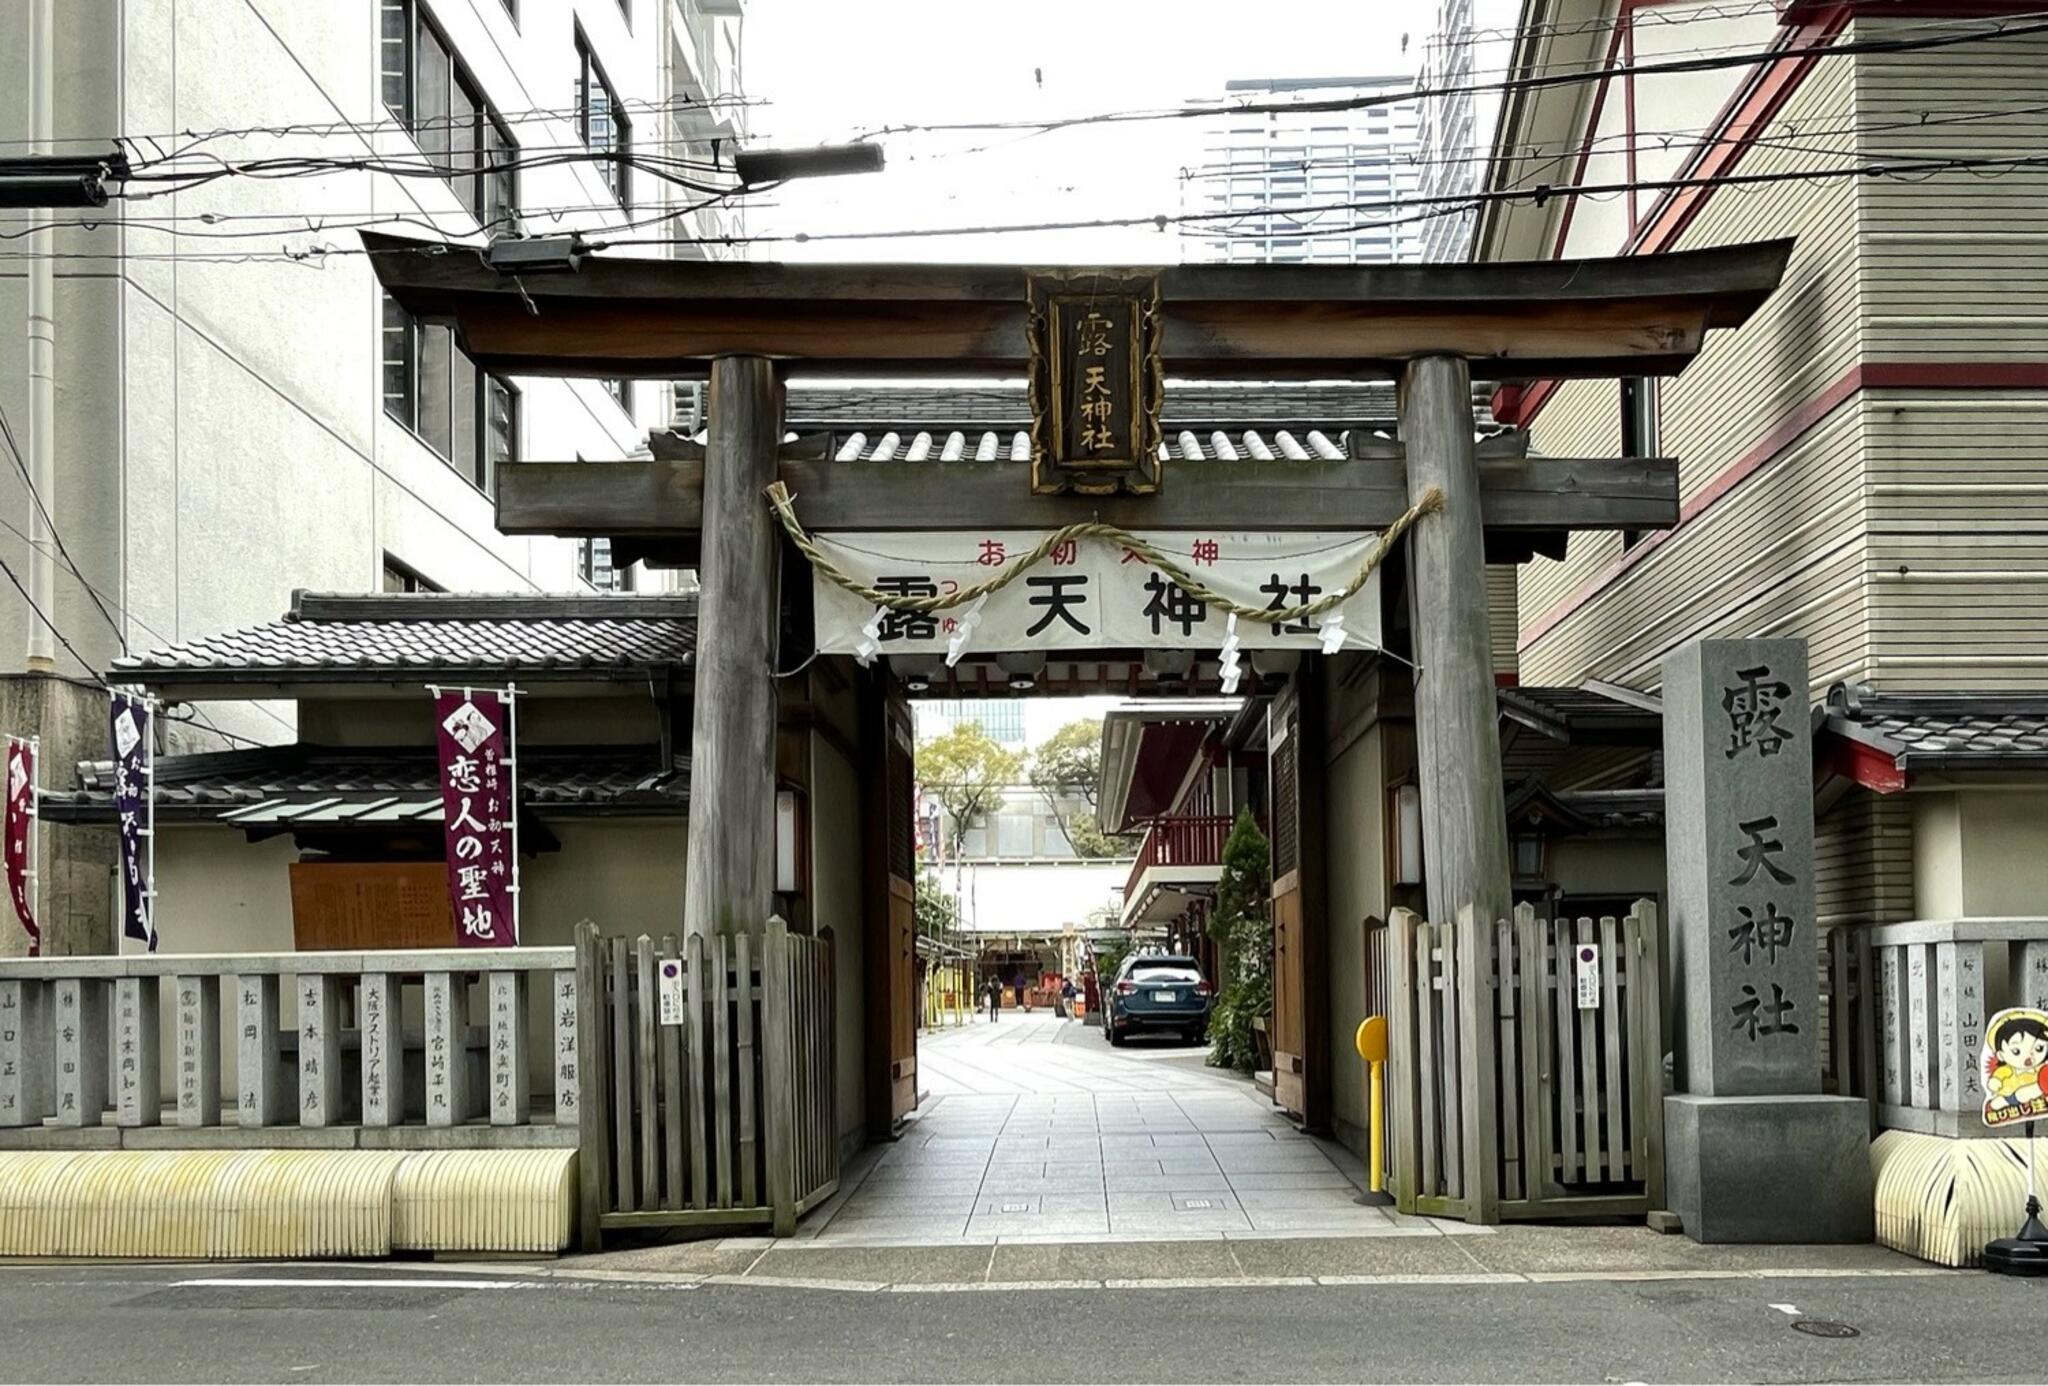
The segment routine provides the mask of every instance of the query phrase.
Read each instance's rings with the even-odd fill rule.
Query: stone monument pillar
[[[1819,952],[1813,877],[1813,756],[1805,644],[1800,640],[1701,640],[1670,655],[1663,665],[1668,911],[1676,975],[1679,1092],[1666,1098],[1667,1191],[1687,1234],[1702,1242],[1861,1242],[1874,1235],[1867,1102],[1821,1094]]]

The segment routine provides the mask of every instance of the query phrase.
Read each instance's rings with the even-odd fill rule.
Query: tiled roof
[[[876,429],[835,435],[834,459],[841,461],[1029,461],[1030,440],[1028,431],[920,431],[913,433]],[[1255,429],[1167,430],[1159,455],[1166,461],[1307,460],[1340,460],[1346,457],[1349,430],[1297,426],[1264,432]]]
[[[167,819],[207,820],[273,805],[268,821],[289,816],[296,809],[328,805],[323,821],[346,822],[364,810],[385,809],[377,821],[439,821],[439,792],[432,748],[334,748],[288,745],[255,749],[161,757],[156,766],[157,804]],[[689,774],[688,759],[677,757],[663,770],[656,747],[520,748],[517,763],[521,803],[544,812],[643,812],[678,815],[687,809]],[[92,821],[111,817],[112,761],[80,762],[79,789],[72,793],[45,793],[43,803],[53,821]]]
[[[1595,790],[1552,790],[1540,777],[1530,777],[1506,788],[1505,807],[1511,827],[1541,826],[1554,835],[1582,833],[1599,830],[1657,826],[1664,821],[1664,790],[1660,787]]]
[[[1824,728],[1890,758],[1897,769],[1906,772],[1948,769],[2019,770],[2048,769],[2048,693],[1880,694],[1859,686],[1838,684],[1829,690]]]
[[[114,681],[161,683],[178,681],[217,682],[231,674],[265,681],[415,674],[449,678],[511,674],[551,676],[633,671],[688,665],[696,640],[694,596],[583,596],[411,594],[332,595],[301,592],[284,618],[118,658],[109,672]]]
[[[1518,685],[1500,689],[1497,694],[1502,715],[1551,738],[1570,744],[1661,744],[1662,720],[1655,699],[1598,682],[1576,687]]]
[[[832,456],[843,461],[930,460],[1028,461],[1031,406],[1021,381],[978,386],[844,386],[792,383],[784,422],[792,438],[807,433],[830,433]],[[1398,418],[1393,383],[1256,383],[1168,381],[1163,404],[1163,461],[1336,460],[1346,457],[1350,433],[1361,430],[1384,446],[1391,444]],[[1491,384],[1474,391],[1475,427],[1495,428],[1490,412]]]

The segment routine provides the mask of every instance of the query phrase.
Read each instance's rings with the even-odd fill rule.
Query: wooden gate
[[[1273,1020],[1271,1034],[1275,1104],[1297,1117],[1305,1116],[1308,1054],[1306,1012],[1308,984],[1303,905],[1300,796],[1301,741],[1298,702],[1290,690],[1269,708],[1268,741],[1272,811]]]
[[[914,866],[915,849],[914,724],[908,704],[893,697],[887,704],[886,772],[887,812],[887,934],[886,938],[889,1113],[892,1126],[917,1106],[917,1034]]]
[[[691,939],[679,949],[675,936],[601,939],[588,921],[577,929],[581,1238],[585,1250],[598,1249],[603,1228],[767,1225],[781,1236],[794,1230],[795,1218],[830,1195],[838,1181],[833,970],[830,942],[791,934],[779,918],[763,934]]]
[[[1624,919],[1539,921],[1530,906],[1517,907],[1514,919],[1481,926],[1466,912],[1456,925],[1432,924],[1397,909],[1388,928],[1390,1055],[1389,1108],[1394,1190],[1401,1211],[1459,1217],[1471,1221],[1641,1214],[1664,1206],[1659,937],[1655,904],[1642,899]]]

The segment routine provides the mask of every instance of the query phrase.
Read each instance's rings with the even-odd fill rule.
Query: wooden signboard
[[[456,932],[449,901],[445,866],[442,862],[358,863],[316,861],[291,863],[289,867],[295,947],[298,951],[455,948]]]
[[[1159,351],[1161,327],[1159,285],[1156,275],[1095,272],[1044,272],[1029,276],[1030,397],[1033,411],[1032,484],[1033,494],[1151,492],[1159,486],[1163,368]]]

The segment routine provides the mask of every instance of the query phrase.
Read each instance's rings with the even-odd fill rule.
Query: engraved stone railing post
[[[553,1082],[556,1125],[573,1126],[578,1124],[579,1057],[577,1050],[578,1025],[576,975],[575,969],[560,969],[552,973]]]
[[[493,1126],[522,1125],[528,1120],[530,1109],[530,1086],[527,1063],[526,1002],[528,989],[525,971],[492,971],[488,977],[490,1025],[489,1031],[490,1121]]]
[[[1937,1056],[1938,1099],[1941,1110],[1960,1111],[1982,1107],[1983,1093],[1979,1056],[1985,1020],[1984,1001],[1984,945],[1980,942],[1953,942],[1936,944]]]
[[[161,1061],[158,996],[159,976],[124,976],[115,980],[115,1091],[117,1124],[126,1128],[159,1124],[161,1112]]]
[[[1879,987],[1879,1016],[1883,1031],[1883,1079],[1881,1101],[1896,1105],[1905,1105],[1907,1068],[1902,1001],[1905,990],[1902,973],[1903,950],[1896,946],[1879,945],[1875,950],[1878,957]]]
[[[2034,1009],[2048,1009],[2048,940],[2023,943],[2020,952],[2020,971],[2018,984],[2019,1004]]]
[[[237,1108],[239,1126],[252,1129],[278,1123],[284,1102],[279,1040],[280,995],[276,973],[250,972],[236,976]]]
[[[176,1083],[178,1124],[184,1127],[210,1127],[220,1124],[220,980],[217,975],[175,975],[169,979],[176,1012]]]
[[[1907,945],[1905,957],[1908,1080],[1906,1098],[1914,1107],[1931,1108],[1936,1087],[1932,1070],[1936,1055],[1932,1041],[1935,1010],[1933,991],[1934,979],[1929,946],[1923,942]]]
[[[37,979],[0,978],[0,1128],[40,1125],[50,1097],[50,1032],[45,985]]]
[[[339,1120],[340,1076],[339,980],[331,974],[301,975],[296,979],[299,1077],[299,1121],[302,1126],[319,1127],[334,1124]]]
[[[358,1008],[361,1031],[361,1052],[362,1124],[367,1127],[386,1127],[402,1122],[404,1085],[400,1033],[400,988],[390,972],[363,973],[360,983]]]
[[[461,978],[444,970],[425,974],[425,1091],[426,1121],[429,1126],[461,1125],[467,1117],[466,985]]]
[[[61,1126],[94,1126],[101,1125],[106,1104],[107,1068],[107,1016],[106,983],[99,977],[63,977],[56,980],[53,1031],[56,1054],[56,1123]]]

